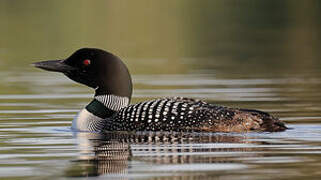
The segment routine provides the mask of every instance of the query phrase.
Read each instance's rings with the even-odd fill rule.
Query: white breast
[[[98,117],[87,111],[85,108],[81,110],[73,120],[72,123],[72,129],[76,131],[91,131],[89,132],[95,131],[101,131],[104,125],[104,119]]]

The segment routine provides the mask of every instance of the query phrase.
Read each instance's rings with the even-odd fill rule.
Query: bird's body
[[[81,131],[164,131],[187,132],[195,131],[200,132],[226,132],[273,131],[283,131],[287,129],[283,122],[267,113],[261,111],[226,107],[210,104],[203,101],[184,97],[164,98],[146,101],[131,105],[129,105],[132,91],[131,79],[127,67],[123,64],[119,58],[103,50],[85,48],[77,51],[71,56],[65,60],[57,61],[48,61],[36,63],[35,66],[46,70],[62,72],[70,78],[76,81],[96,89],[95,99],[84,108],[73,121],[72,128]]]
[[[232,108],[209,104],[203,101],[180,97],[176,97],[174,98],[165,98],[147,101],[131,105],[121,109],[113,117],[115,124],[107,123],[104,129],[109,130],[134,131],[195,131],[199,132],[203,131],[210,132],[236,132],[259,131],[264,130],[264,126],[268,124],[266,120],[275,123],[279,121],[277,119],[265,113],[257,111],[251,111]]]

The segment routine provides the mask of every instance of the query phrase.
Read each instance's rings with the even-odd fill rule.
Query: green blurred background
[[[286,69],[293,68],[299,69],[303,66],[320,66],[320,16],[321,12],[320,1],[270,0],[261,1],[249,0],[240,1],[236,0],[164,0],[160,1],[152,0],[52,0],[0,0],[0,69],[20,68],[26,66],[32,61],[50,58],[64,58],[77,49],[83,47],[96,47],[106,49],[118,55],[127,61],[128,58],[164,58],[169,59],[173,63],[180,63],[179,58],[201,57],[209,58],[213,61],[235,60],[252,63],[278,64]],[[181,67],[174,65],[152,71],[159,72],[174,72]],[[145,67],[131,70],[135,73],[146,71]],[[284,59],[291,59],[284,63]]]

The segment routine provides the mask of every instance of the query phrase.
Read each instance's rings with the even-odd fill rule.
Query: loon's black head
[[[90,48],[82,48],[73,53],[71,56],[66,59],[62,60],[55,60],[43,61],[34,63],[35,67],[50,71],[61,72],[71,79],[75,81],[93,88],[96,89],[96,95],[100,95],[109,94],[131,98],[132,90],[132,84],[130,75],[127,68],[123,62],[119,58],[114,55],[110,53],[100,49]]]

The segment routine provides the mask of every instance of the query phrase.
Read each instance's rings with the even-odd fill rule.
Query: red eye
[[[85,59],[83,62],[84,65],[87,66],[91,64],[89,63],[91,63],[89,59]]]

